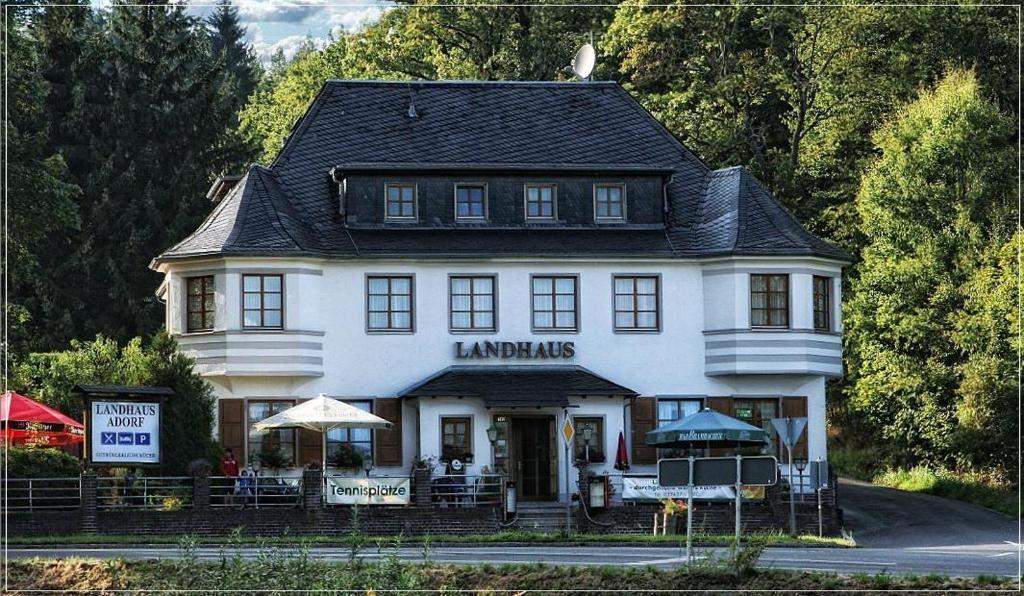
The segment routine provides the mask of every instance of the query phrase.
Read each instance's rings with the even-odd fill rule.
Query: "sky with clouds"
[[[286,57],[291,58],[308,37],[321,46],[326,44],[331,35],[337,36],[342,30],[353,31],[365,22],[375,21],[390,3],[382,1],[358,0],[233,0],[233,4],[239,9],[239,17],[247,31],[247,39],[251,43],[261,62],[268,63],[272,55],[279,49],[283,50]],[[208,16],[215,6],[216,0],[203,0],[188,3],[188,12],[201,17]],[[109,4],[106,0],[93,0],[94,7]]]

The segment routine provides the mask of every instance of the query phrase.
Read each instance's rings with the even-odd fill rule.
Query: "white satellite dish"
[[[585,80],[589,79],[595,65],[596,59],[596,53],[593,45],[588,43],[583,45],[572,60],[572,72],[581,79]]]

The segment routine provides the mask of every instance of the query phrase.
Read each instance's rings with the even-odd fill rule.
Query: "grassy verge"
[[[467,544],[508,543],[577,543],[582,544],[609,543],[664,544],[677,545],[686,537],[673,535],[657,536],[642,534],[583,534],[543,533],[520,531],[508,531],[478,535],[433,535],[415,538],[405,538],[405,543],[414,545],[444,543]],[[76,534],[63,536],[10,537],[9,542],[10,546],[87,545],[179,544],[181,537],[173,535],[163,536]],[[234,544],[305,545],[349,545],[356,541],[387,541],[395,539],[390,537],[315,536],[276,536],[270,537],[247,535],[237,531],[228,537],[191,537],[197,544],[214,545],[230,543]],[[853,547],[853,543],[842,538],[832,537],[820,537],[811,535],[792,537],[782,534],[757,534],[743,537],[747,540],[754,540],[767,546],[806,546]],[[733,535],[695,535],[694,542],[699,545],[728,545],[732,543]]]
[[[336,593],[359,590],[369,593],[397,590],[439,590],[447,594],[486,592],[545,590],[598,591],[604,593],[628,590],[638,592],[693,590],[793,590],[809,592],[823,590],[918,590],[1016,589],[1016,583],[999,578],[953,579],[934,576],[902,577],[887,575],[843,575],[756,569],[713,562],[668,570],[620,567],[556,567],[540,565],[475,566],[417,565],[398,563],[397,558],[379,563],[327,563],[304,558],[288,560],[269,557],[261,561],[246,562],[228,559],[217,562],[202,562],[187,558],[181,561],[102,561],[82,559],[13,561],[9,568],[10,594],[38,590],[82,591],[139,590],[139,595],[158,590],[186,590],[203,593],[258,588],[278,592],[286,590],[326,590]]]
[[[934,470],[923,467],[917,467],[907,470],[888,470],[874,476],[873,483],[912,492],[920,492],[963,501],[989,508],[1014,517],[1019,516],[1018,492],[1010,487],[994,485],[968,475],[955,473],[943,470]]]

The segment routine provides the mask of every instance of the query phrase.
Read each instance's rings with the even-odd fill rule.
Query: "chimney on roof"
[[[242,176],[238,175],[221,175],[214,181],[205,197],[215,203],[220,202],[240,180]]]

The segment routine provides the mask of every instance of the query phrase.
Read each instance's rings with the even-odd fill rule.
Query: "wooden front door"
[[[553,470],[555,455],[552,451],[554,417],[542,418],[512,418],[513,443],[515,454],[515,476],[518,498],[524,500],[552,500],[555,495],[555,477]]]

